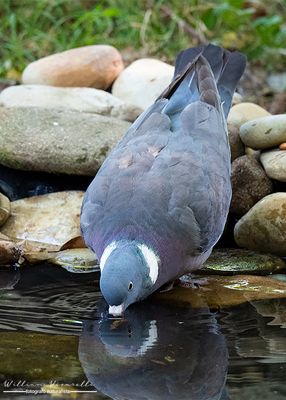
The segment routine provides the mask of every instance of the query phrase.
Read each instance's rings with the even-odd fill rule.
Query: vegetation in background
[[[191,0],[129,0],[104,0],[100,1],[90,0],[0,0],[0,76],[4,78],[17,78],[28,63],[41,57],[57,52],[80,46],[104,43],[114,45],[120,50],[128,48],[130,52],[140,50],[141,54],[155,56],[172,62],[177,52],[183,48],[211,41],[231,49],[238,49],[246,53],[249,59],[260,63],[269,70],[283,70],[286,65],[286,0],[274,0],[267,2],[256,0],[209,0],[205,1]]]

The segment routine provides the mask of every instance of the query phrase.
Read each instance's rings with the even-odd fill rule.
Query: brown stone
[[[232,173],[231,178],[233,193],[230,209],[231,212],[238,215],[243,215],[261,199],[272,192],[272,183],[259,163],[254,157],[250,157],[245,155],[236,159],[232,164]]]
[[[281,145],[280,143],[279,149],[282,150],[286,150],[286,143],[282,143]]]
[[[228,123],[228,133],[229,141],[231,152],[231,160],[233,161],[237,158],[243,155],[245,151],[245,147],[239,136],[239,128],[236,124],[230,123]]]
[[[234,237],[238,246],[261,252],[275,254],[283,257],[286,256],[286,193],[282,192],[278,192],[265,197],[252,207],[236,224],[234,230]]]
[[[43,58],[29,64],[24,71],[22,77],[23,84],[37,84],[66,87],[93,87],[99,89],[107,89],[122,71],[124,67],[121,55],[114,47],[106,45],[96,45],[77,48],[54,54]]]
[[[14,240],[21,241],[25,251],[57,251],[68,241],[80,235],[80,230],[79,226],[80,218],[80,212],[83,196],[83,192],[79,191],[64,191],[21,199],[11,202],[11,216],[1,229],[1,232]]]

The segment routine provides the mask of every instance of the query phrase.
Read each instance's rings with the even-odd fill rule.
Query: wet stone
[[[54,252],[42,251],[26,252],[23,256],[27,262],[32,263],[36,263],[40,262],[45,261],[51,264],[59,265],[65,269],[69,272],[76,273],[87,273],[98,272],[100,269],[98,260],[94,252],[87,248],[75,248]]]
[[[155,296],[160,296],[160,299],[170,302],[180,304],[191,304],[192,307],[209,307],[213,308],[228,307],[256,300],[282,298],[286,298],[286,282],[282,282],[265,276],[245,275],[225,276],[206,276],[198,278],[193,275],[186,275],[181,278],[180,286],[169,292],[161,293]]]
[[[279,272],[286,269],[286,263],[279,257],[268,254],[263,254],[248,250],[242,249],[233,249],[228,248],[224,249],[215,249],[210,256],[201,269],[195,273],[202,274],[230,275],[235,274],[243,274],[266,275]]]

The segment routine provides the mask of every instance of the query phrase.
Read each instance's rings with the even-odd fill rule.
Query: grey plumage
[[[230,105],[234,89],[244,69],[245,58],[240,53],[231,53],[215,46],[211,45],[196,49],[190,49],[181,53],[177,59],[174,80],[155,103],[139,117],[105,161],[86,193],[82,207],[81,226],[83,235],[87,245],[94,249],[100,259],[105,248],[114,240],[130,240],[150,246],[160,258],[160,268],[158,280],[152,289],[152,292],[165,283],[200,265],[210,253],[223,231],[228,212],[231,195],[230,176],[230,154],[225,121]],[[142,298],[149,294],[143,293]]]

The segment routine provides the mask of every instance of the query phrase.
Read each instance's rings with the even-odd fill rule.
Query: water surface
[[[165,300],[157,296],[129,308],[124,319],[108,319],[106,312],[106,306],[98,290],[98,274],[71,274],[56,266],[39,265],[18,271],[0,270],[0,367],[1,399],[30,399],[32,394],[41,389],[48,394],[39,395],[41,399],[51,399],[53,390],[62,391],[54,398],[155,400],[159,399],[224,400],[228,399],[241,400],[264,399],[281,400],[286,398],[286,334],[286,299],[257,301],[225,309],[191,308],[188,303]]]

